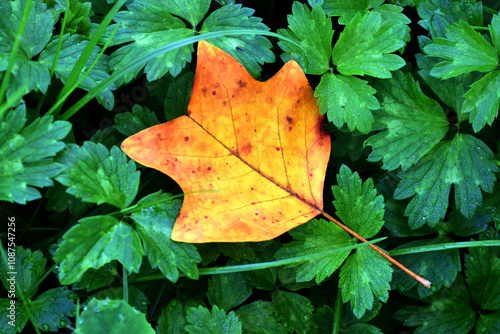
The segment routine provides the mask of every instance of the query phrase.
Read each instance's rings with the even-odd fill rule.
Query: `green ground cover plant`
[[[500,101],[500,4],[496,1],[454,0],[373,0],[245,1],[241,4],[228,0],[91,0],[0,0],[0,205],[2,217],[0,332],[5,333],[281,333],[494,333],[500,332],[500,141],[499,109]],[[255,79],[268,80],[287,60],[295,59],[307,75],[333,141],[324,190],[325,209],[409,268],[432,282],[432,289],[425,288],[363,244],[343,234],[333,223],[317,218],[273,240],[253,243],[188,244],[171,241],[170,234],[182,204],[183,192],[170,177],[132,162],[119,147],[124,139],[144,129],[186,114],[196,69],[195,45],[204,39],[236,58]]]

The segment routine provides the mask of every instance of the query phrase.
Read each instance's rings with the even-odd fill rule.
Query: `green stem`
[[[122,276],[123,284],[123,299],[128,305],[129,300],[128,281],[128,274],[127,269],[123,266]]]
[[[479,31],[489,31],[489,28],[488,27],[476,26],[471,26],[474,30]]]
[[[337,297],[336,301],[334,318],[333,329],[332,334],[339,334],[340,332],[340,322],[342,306],[342,301],[341,290],[340,287],[337,291]]]
[[[497,15],[499,13],[498,10],[492,9],[494,8],[487,7],[483,5],[483,11],[487,13],[494,14],[492,15]]]
[[[331,250],[319,253],[296,257],[288,259],[266,262],[241,265],[237,265],[221,267],[205,268],[199,268],[199,275],[208,275],[233,273],[258,270],[299,263],[318,258],[326,257],[338,252],[342,252],[368,246],[371,244],[379,242],[387,238],[381,238],[375,239],[365,243],[359,243],[349,246]],[[156,274],[148,275],[129,280],[132,282],[138,282],[164,279],[164,276],[161,272]],[[180,277],[186,277],[181,272]]]
[[[391,256],[406,255],[426,252],[439,251],[451,249],[462,248],[480,247],[495,246],[500,246],[500,240],[485,240],[483,241],[471,241],[463,242],[445,243],[428,245],[394,250],[388,252]]]
[[[25,7],[23,13],[18,30],[16,33],[14,43],[11,51],[7,68],[4,74],[3,79],[0,86],[0,105],[3,103],[4,97],[6,93],[12,69],[13,69],[14,65],[21,42],[21,36],[23,35],[27,22],[32,4],[32,0],[26,0]],[[2,118],[2,114],[0,114],[0,118]]]

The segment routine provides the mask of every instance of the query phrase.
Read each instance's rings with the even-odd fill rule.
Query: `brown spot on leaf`
[[[292,118],[288,116],[287,117],[288,124],[289,122],[291,125],[292,121]]]
[[[212,168],[210,167],[206,168],[210,171]]]
[[[224,100],[223,103],[224,106],[228,106],[226,105],[228,104],[226,100]]]
[[[213,92],[212,90],[212,95],[216,95],[217,94],[215,90]]]
[[[184,139],[186,142],[189,141],[189,136],[185,136]]]
[[[252,144],[250,143],[248,143],[243,146],[242,147],[240,151],[240,153],[245,154],[249,154],[252,150]]]
[[[242,88],[246,87],[247,83],[248,82],[245,82],[240,79],[240,80],[237,81],[238,86]]]
[[[276,151],[280,151],[281,150],[280,147],[276,147]]]

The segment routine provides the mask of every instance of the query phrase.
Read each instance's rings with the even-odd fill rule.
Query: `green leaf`
[[[271,51],[272,45],[266,37],[257,35],[246,35],[242,34],[241,36],[231,36],[212,38],[208,41],[213,45],[223,50],[239,61],[253,77],[258,77],[261,70],[260,64],[274,62],[275,58],[273,52]],[[254,12],[252,8],[241,7],[241,4],[229,4],[214,11],[204,20],[200,33],[204,34],[210,32],[239,29],[264,30],[268,31],[269,29],[266,25],[262,23],[262,19],[257,17],[252,16]]]
[[[434,38],[433,43],[424,47],[424,52],[430,56],[447,59],[439,63],[430,71],[431,75],[444,79],[450,78],[460,74],[475,71],[488,72],[497,68],[499,64],[499,57],[494,47],[489,44],[485,39],[468,24],[462,20],[457,24],[449,25],[446,29],[446,35],[447,39],[441,38]]]
[[[468,115],[462,113],[462,106],[465,99],[463,96],[469,89],[470,85],[482,78],[484,74],[476,71],[462,74],[445,80],[438,79],[430,74],[432,68],[441,60],[440,58],[425,56],[422,54],[416,54],[417,65],[421,69],[417,72],[420,76],[431,89],[434,94],[457,114],[457,118],[456,122],[461,122],[467,120]],[[419,44],[421,49],[432,43],[432,40],[424,36],[419,36]]]
[[[187,0],[170,0],[165,2],[165,7],[169,10],[171,14],[182,18],[190,22],[193,28],[197,26],[204,17],[208,11],[210,4],[210,0],[193,1]]]
[[[21,333],[29,319],[29,315],[26,311],[23,305],[19,302],[9,298],[0,298],[0,306],[2,310],[2,315],[0,319],[0,333],[11,334]],[[12,302],[16,302],[13,305]]]
[[[173,120],[173,119],[187,114],[188,105],[191,97],[191,93],[194,81],[194,73],[188,72],[181,76],[182,77],[177,77],[168,87],[167,93],[164,102],[164,110],[167,121]]]
[[[402,180],[398,185],[394,195],[394,199],[405,199],[417,194],[410,202],[404,214],[409,216],[409,224],[412,229],[418,228],[426,223],[433,226],[444,217],[448,204],[448,199],[451,185],[455,183],[455,202],[460,211],[464,216],[469,218],[473,215],[475,210],[482,202],[481,190],[491,193],[496,179],[493,173],[500,170],[493,160],[493,153],[482,141],[470,135],[464,135],[457,133],[453,140],[439,143],[415,165],[406,171],[398,174]]]
[[[63,121],[53,121],[53,116],[45,116],[41,118],[37,118],[26,127],[26,108],[23,104],[14,109],[9,110],[0,120],[0,159],[0,186],[0,200],[24,204],[28,201],[39,199],[41,195],[35,187],[45,187],[54,185],[52,179],[64,169],[63,165],[53,162],[52,158],[66,146],[62,141],[71,129],[71,123]]]
[[[493,15],[490,26],[489,24],[488,27],[491,35],[492,43],[496,50],[499,51],[500,49],[500,16],[498,15]]]
[[[74,290],[83,289],[87,289],[88,291],[95,290],[109,285],[118,278],[118,273],[117,266],[116,262],[111,262],[96,270],[91,268],[86,271],[85,272],[78,282],[74,283],[72,287]]]
[[[436,252],[427,252],[416,254],[403,255],[398,257],[399,262],[409,269],[432,282],[433,289],[441,290],[442,286],[450,287],[461,270],[460,254],[458,249],[449,249]],[[418,293],[421,298],[431,295],[433,291],[421,285],[412,277],[400,270],[396,270],[391,285],[398,288],[401,291],[406,291],[418,284]],[[424,246],[429,246],[442,243],[453,242],[453,240],[443,237],[439,237],[428,240],[417,240],[398,247],[395,249],[401,249]]]
[[[375,301],[374,297],[383,302],[387,302],[389,295],[390,283],[393,270],[387,260],[370,248],[358,248],[354,254],[350,256],[340,270],[340,276],[339,287],[342,293],[342,299],[344,303],[350,301],[353,312],[356,317],[360,318],[364,315],[366,311],[372,309]]]
[[[350,131],[357,129],[362,133],[366,133],[370,132],[372,124],[374,121],[371,111],[380,108],[378,101],[374,95],[375,89],[368,85],[367,81],[351,76],[347,76],[340,74],[326,73],[321,78],[320,83],[316,89],[314,94],[318,99],[318,103],[320,107],[320,112],[328,115],[328,119],[334,123],[340,129],[346,122]]]
[[[338,20],[339,24],[344,25],[348,24],[357,13],[365,14],[371,11],[380,13],[385,21],[390,21],[401,24],[407,24],[411,21],[402,13],[403,7],[389,4],[383,4],[384,0],[353,0],[349,1],[339,0],[333,0],[315,1],[309,0],[309,4],[320,1],[325,12],[328,16],[340,16]]]
[[[420,2],[417,6],[417,12],[422,19],[417,23],[427,30],[428,30],[432,38],[439,37],[445,37],[445,28],[452,24],[462,20],[474,26],[483,26],[482,3],[474,0],[455,1],[451,0],[429,0]]]
[[[142,198],[136,205],[143,208],[138,212],[134,212],[131,216],[135,223],[139,235],[144,245],[145,253],[148,257],[150,263],[153,268],[159,268],[166,278],[175,283],[179,277],[179,269],[188,277],[192,279],[198,279],[198,269],[196,264],[201,262],[201,257],[193,244],[175,242],[170,239],[171,233],[182,204],[180,200],[170,200],[171,194],[163,194],[159,191]]]
[[[228,314],[223,310],[214,305],[212,312],[202,306],[198,306],[198,308],[192,307],[188,308],[186,312],[186,318],[189,324],[185,327],[185,331],[191,334],[209,334],[232,333],[237,334],[242,332],[242,325],[233,311]]]
[[[184,22],[179,18],[173,16],[170,11],[180,2],[173,3],[169,1],[137,0],[127,5],[128,11],[120,11],[115,15],[114,21],[120,24],[111,44],[115,45],[132,42],[117,49],[111,56],[110,66],[115,70],[128,67],[138,59],[144,57],[159,48],[180,40],[194,36],[194,31],[187,28]],[[148,81],[153,81],[169,73],[173,76],[178,75],[187,62],[190,62],[193,49],[193,45],[187,45],[168,52],[146,63],[145,71]],[[123,77],[117,81],[117,85],[121,85],[130,81],[139,73],[140,67],[133,72],[129,72]],[[117,25],[110,25],[107,29],[108,35],[115,29]]]
[[[374,187],[373,180],[370,178],[363,183],[357,172],[353,173],[347,166],[342,165],[337,176],[337,181],[338,185],[331,188],[335,199],[333,203],[336,209],[336,214],[344,224],[352,229],[367,239],[373,237],[382,227],[384,223],[383,219],[384,213],[384,200],[382,195],[378,195]]]
[[[500,311],[490,313],[486,314],[481,314],[478,319],[476,325],[476,332],[479,333],[490,334],[494,334],[500,332]]]
[[[0,258],[0,278],[5,288],[10,294],[13,289],[13,283],[17,286],[16,291],[19,289],[23,291],[26,298],[31,299],[36,293],[38,289],[37,281],[45,271],[45,267],[47,259],[43,257],[42,251],[38,250],[32,253],[30,249],[25,249],[21,246],[13,248],[14,254],[14,264],[4,263],[2,258]],[[7,249],[9,258],[12,256],[12,248]],[[13,276],[16,280],[11,280]],[[20,296],[16,297],[20,300]],[[6,237],[11,237],[6,234]]]
[[[337,69],[341,74],[348,75],[367,75],[382,78],[391,78],[391,72],[405,66],[405,62],[401,57],[391,53],[405,46],[404,37],[409,29],[407,25],[396,24],[390,21],[383,22],[380,14],[376,13],[369,13],[362,15],[358,13],[345,27],[334,47],[332,60]]]
[[[401,167],[404,171],[416,163],[426,154],[444,137],[448,130],[448,123],[444,111],[438,102],[424,95],[420,88],[419,83],[414,80],[410,73],[404,74],[399,71],[394,73],[393,78],[388,80],[380,80],[376,82],[375,87],[377,93],[383,101],[382,105],[383,109],[376,112],[377,118],[377,123],[382,125],[386,130],[369,137],[365,142],[365,146],[372,146],[372,151],[368,157],[368,161],[383,161],[382,169],[393,170]]]
[[[241,321],[244,333],[253,334],[261,333],[266,334],[284,334],[288,333],[284,327],[276,321],[273,309],[273,304],[270,302],[264,302],[261,300],[241,306],[236,312],[236,314]]]
[[[130,272],[138,272],[144,251],[143,251],[139,237],[131,226],[111,216],[95,216],[86,218],[80,220],[78,225],[74,226],[67,232],[63,236],[64,241],[60,244],[54,256],[54,260],[60,263],[59,278],[61,284],[70,284],[78,281],[87,269],[92,268],[96,269],[113,260],[117,260]]]
[[[468,334],[473,327],[476,320],[476,311],[472,309],[471,301],[466,287],[462,279],[457,279],[451,288],[442,290],[441,293],[431,296],[431,304],[428,306],[403,306],[394,316],[397,320],[404,321],[404,326],[420,326],[414,333],[439,334],[445,333],[464,334]]]
[[[314,307],[309,299],[297,293],[278,290],[272,296],[272,300],[275,316],[278,321],[284,324],[289,333],[306,333],[309,329],[311,325],[311,317],[314,310]]]
[[[475,132],[479,132],[486,124],[491,125],[498,114],[500,103],[500,71],[496,70],[487,74],[481,79],[472,84],[469,91],[464,96],[465,100],[462,111],[464,113],[470,113],[469,120],[472,124]]]
[[[252,290],[247,279],[240,273],[231,274],[213,275],[211,280],[208,283],[208,290],[207,297],[212,307],[216,305],[222,309],[226,310],[230,310],[240,305],[252,294]]]
[[[158,321],[157,334],[178,334],[183,333],[184,327],[186,326],[187,322],[184,315],[184,308],[181,302],[176,299],[172,299],[168,304],[162,311]]]
[[[331,19],[327,18],[319,5],[314,6],[310,12],[306,5],[295,1],[292,6],[292,11],[293,15],[288,15],[288,30],[282,29],[278,29],[278,33],[300,44],[304,50],[292,43],[284,40],[277,43],[285,53],[280,56],[285,63],[292,59],[296,60],[302,68],[308,74],[322,74],[329,70],[332,51],[332,44],[333,32]]]
[[[297,227],[289,231],[295,241],[283,245],[278,251],[275,256],[278,260],[283,259],[309,255],[330,250],[336,248],[340,248],[352,245],[352,238],[344,231],[332,222],[314,219],[306,224]],[[313,259],[290,267],[297,267],[296,280],[299,282],[306,282],[315,279],[316,283],[318,284],[328,277],[342,264],[349,254],[350,250],[333,254],[327,257]]]
[[[353,162],[358,160],[362,156],[368,155],[369,149],[364,147],[364,142],[368,136],[362,134],[358,134],[350,132],[345,132],[339,131],[335,134],[335,138],[332,144],[331,155],[337,157],[341,157],[347,155]]]
[[[73,144],[67,145],[67,149],[60,162],[68,168],[55,179],[68,187],[67,192],[79,198],[86,202],[101,204],[106,203],[122,208],[128,206],[133,200],[137,194],[139,182],[140,172],[136,170],[135,163],[131,160],[127,162],[126,154],[115,146],[109,152],[104,145],[86,141],[82,147]]]
[[[483,310],[493,311],[494,310],[500,310],[500,287],[498,283],[500,279],[500,253],[496,247],[485,247],[483,248],[469,248],[469,254],[465,254],[465,265],[466,281],[470,288],[471,296],[476,305],[480,305]],[[494,239],[498,239],[498,233]]]
[[[144,292],[137,287],[133,285],[128,285],[128,304],[133,307],[137,310],[143,313],[147,313],[147,306],[149,302]],[[99,290],[99,291],[90,297],[102,300],[107,298],[112,299],[122,299],[124,295],[124,286],[118,286]]]
[[[29,306],[32,314],[38,327],[44,331],[56,332],[59,328],[63,328],[72,323],[69,317],[74,317],[74,312],[77,310],[73,300],[76,297],[73,292],[68,290],[67,287],[60,287],[58,288],[51,289],[38,296]]]
[[[88,42],[83,36],[65,34],[62,39],[61,49],[58,55],[57,64],[55,70],[56,75],[63,83],[66,82],[72,70],[82,53]],[[77,87],[88,91],[96,86],[109,77],[109,65],[110,57],[106,55],[102,55],[99,59],[96,64],[82,82]],[[49,43],[44,51],[40,55],[38,60],[41,65],[45,66],[47,70],[51,68],[58,49],[59,36],[54,36],[53,40]],[[109,110],[113,109],[114,103],[114,97],[111,91],[117,88],[112,84],[99,93],[97,99],[103,106]],[[100,47],[95,47],[90,56],[85,66],[85,70],[91,66],[97,58],[100,51]]]
[[[97,28],[97,24],[91,22],[90,16],[94,15],[91,2],[70,1],[67,3],[59,3],[60,6],[65,9],[65,15],[68,15],[66,20],[65,30],[73,34],[79,34],[83,35],[88,39],[91,35]],[[69,8],[65,5],[69,4]]]
[[[114,300],[106,299],[101,301],[94,298],[85,306],[83,311],[80,316],[80,321],[77,325],[75,333],[84,334],[88,333],[99,334],[111,334],[134,333],[154,334],[155,332],[151,326],[147,321],[145,315],[132,307],[122,300]]]
[[[31,5],[25,30],[21,36],[20,50],[27,59],[31,59],[37,55],[45,48],[51,37],[54,26],[57,21],[59,16],[59,12],[53,8],[48,9],[46,4],[41,0],[34,0]],[[0,37],[2,40],[0,48],[0,52],[10,53],[22,18],[26,0],[22,1],[8,1],[2,9],[5,14],[0,19]]]
[[[135,134],[149,127],[156,125],[160,123],[155,113],[151,111],[146,107],[143,107],[138,105],[134,105],[131,112],[120,113],[115,115],[114,120],[115,124],[113,125],[116,130],[126,136],[130,136]]]

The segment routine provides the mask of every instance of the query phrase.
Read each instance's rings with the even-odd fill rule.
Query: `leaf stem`
[[[369,244],[369,246],[392,263],[408,274],[415,279],[425,287],[430,288],[432,283],[426,279],[419,276],[407,268],[387,254],[383,250],[372,244]],[[331,216],[322,210],[321,214],[328,219],[333,222],[344,230],[358,239],[363,242],[368,242],[367,240],[346,226],[342,223]]]
[[[340,332],[340,323],[342,307],[342,300],[341,289],[337,289],[337,296],[336,300],[333,327],[332,334],[339,334]]]

